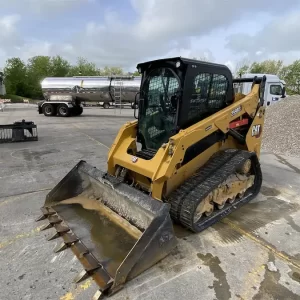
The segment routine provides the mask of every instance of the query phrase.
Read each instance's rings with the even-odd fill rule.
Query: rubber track
[[[205,180],[206,178],[210,176],[221,167],[237,153],[234,151],[230,153],[230,152],[225,153],[221,151],[217,153],[201,168],[189,179],[183,184],[173,192],[170,195],[167,200],[171,205],[170,213],[172,218],[176,223],[180,223],[180,215],[181,207],[185,198],[187,197],[189,193]]]
[[[194,232],[200,232],[218,221],[236,209],[243,204],[250,201],[252,199],[258,194],[262,181],[262,176],[259,162],[255,153],[236,149],[229,149],[219,153],[209,160],[196,174],[190,178],[171,194],[168,201],[171,205],[170,213],[173,220]],[[246,192],[243,198],[236,201],[232,204],[226,203],[222,210],[216,210],[208,217],[202,217],[200,223],[194,224],[193,220],[194,212],[201,201],[204,200],[206,196],[223,182],[232,174],[236,172],[237,168],[241,167],[248,158],[250,158],[252,162],[252,172],[255,176],[255,180],[254,185],[250,188],[250,192]]]

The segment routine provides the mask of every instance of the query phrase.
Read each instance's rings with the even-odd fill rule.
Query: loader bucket
[[[177,243],[169,213],[169,205],[160,201],[155,200],[148,195],[133,188],[91,166],[84,161],[80,161],[54,188],[47,196],[44,205],[41,209],[43,214],[38,220],[48,219],[49,223],[42,229],[55,228],[54,235],[48,239],[63,238],[63,243],[54,251],[58,252],[70,247],[84,267],[84,271],[75,279],[77,283],[91,275],[101,289],[97,292],[106,295],[110,295],[121,289],[125,283],[138,275],[168,255]]]

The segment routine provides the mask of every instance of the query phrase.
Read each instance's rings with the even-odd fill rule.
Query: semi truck
[[[131,106],[133,109],[137,107],[136,97],[140,87],[141,81],[141,76],[124,76],[85,76],[63,77],[46,77],[41,83],[41,87],[43,92],[44,100],[38,104],[38,112],[46,116],[61,115],[59,116],[80,115],[83,111],[84,102],[94,102],[106,109],[111,107],[115,107],[127,105]]]
[[[286,90],[286,83],[285,81],[280,79],[277,75],[271,74],[249,73],[241,75],[240,76],[240,77],[246,79],[250,78],[266,76],[266,81],[264,93],[264,100],[265,98],[264,106],[269,106],[274,104],[278,102],[287,97]],[[252,83],[246,82],[240,81],[242,82],[236,83],[234,84],[234,88],[236,93],[238,92],[243,94],[245,95],[249,93],[251,91],[252,87]]]

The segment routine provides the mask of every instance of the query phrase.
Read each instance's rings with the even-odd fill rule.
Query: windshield
[[[140,112],[139,121],[139,135],[142,140],[143,146],[149,149],[157,150],[163,143],[168,142],[168,140],[176,131],[176,124],[177,102],[176,92],[179,90],[179,80],[170,68],[157,68],[152,71],[147,78],[142,88],[141,96],[144,100],[143,108]]]

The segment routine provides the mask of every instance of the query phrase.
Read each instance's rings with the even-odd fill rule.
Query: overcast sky
[[[75,62],[78,56],[82,56],[102,67],[106,65],[120,66],[129,71],[135,70],[136,64],[149,59],[172,56],[205,57],[219,63],[225,63],[233,69],[242,60],[261,60],[269,58],[282,59],[287,63],[300,58],[300,0],[294,0],[188,0],[0,0],[0,68],[4,66],[6,59],[13,56],[18,56],[25,60],[36,55],[61,55],[71,62]]]

